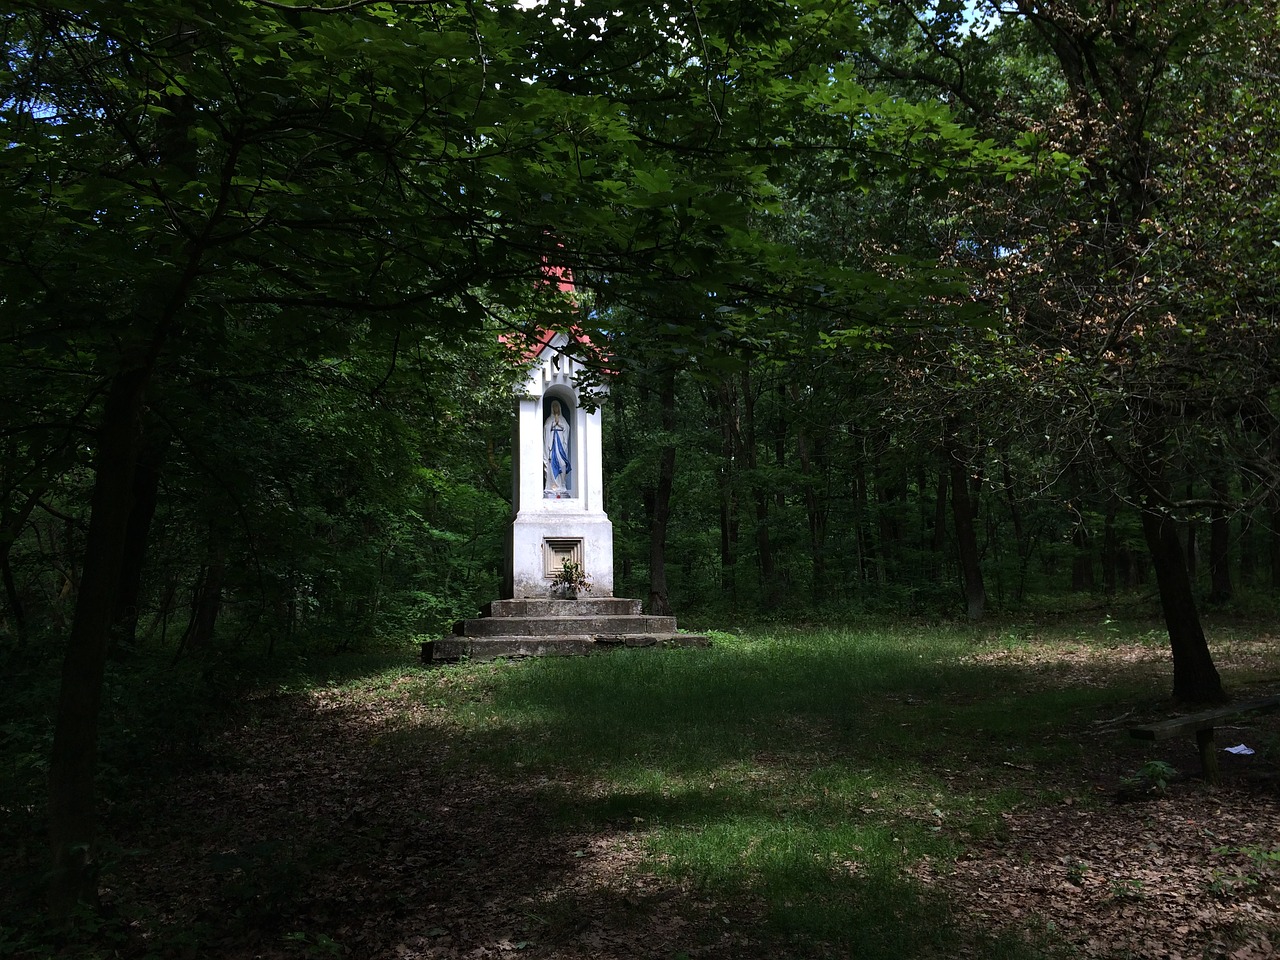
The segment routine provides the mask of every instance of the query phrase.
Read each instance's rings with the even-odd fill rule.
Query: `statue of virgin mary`
[[[570,475],[572,468],[569,452],[569,442],[570,430],[568,422],[562,417],[560,401],[552,399],[550,416],[546,419],[544,429],[544,448],[545,492],[547,496],[559,497],[567,495],[570,489]]]

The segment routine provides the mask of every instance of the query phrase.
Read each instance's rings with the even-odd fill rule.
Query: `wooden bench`
[[[1268,697],[1238,703],[1156,723],[1130,728],[1130,735],[1137,739],[1157,741],[1169,739],[1188,732],[1194,732],[1199,750],[1205,782],[1216,785],[1220,783],[1220,777],[1215,739],[1215,729],[1229,720],[1243,715],[1280,709],[1280,694]]]

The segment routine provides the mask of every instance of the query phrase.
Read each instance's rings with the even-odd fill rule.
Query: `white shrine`
[[[711,643],[706,636],[678,632],[674,616],[646,616],[638,599],[614,598],[613,528],[604,508],[601,411],[596,403],[585,404],[586,378],[581,356],[599,360],[589,339],[572,330],[541,333],[527,348],[518,348],[521,359],[529,364],[526,379],[517,391],[513,443],[513,519],[509,529],[501,598],[488,604],[478,618],[456,622],[453,635],[424,643],[422,655],[426,662],[550,655],[573,655],[621,647],[703,647]],[[555,580],[568,564],[588,581],[577,596],[561,589]],[[562,293],[573,294],[572,278],[567,270],[543,264],[544,273]]]
[[[513,518],[503,594],[507,599],[549,598],[554,577],[567,560],[577,565],[589,581],[592,597],[613,597],[613,531],[603,502],[602,433],[600,408],[583,406],[582,365],[574,350],[590,349],[588,341],[560,332],[544,336],[526,358],[533,362],[518,397],[513,440]]]

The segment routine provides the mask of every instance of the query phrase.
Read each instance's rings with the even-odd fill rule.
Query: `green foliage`
[[[1164,761],[1158,760],[1148,760],[1139,768],[1134,776],[1125,778],[1124,782],[1125,786],[1153,792],[1162,795],[1166,793],[1169,783],[1179,774],[1175,767]]]
[[[176,0],[105,0],[80,10],[35,1],[0,15],[0,120],[4,125],[0,362],[0,637],[25,657],[58,653],[83,595],[110,596],[127,609],[90,611],[100,629],[89,646],[151,665],[176,655],[197,660],[210,696],[234,694],[243,656],[398,646],[437,633],[496,594],[509,501],[508,406],[517,374],[498,337],[564,322],[568,305],[542,282],[545,262],[569,266],[582,289],[576,320],[608,349],[618,377],[604,421],[619,593],[648,595],[654,536],[665,536],[669,595],[680,612],[707,623],[873,613],[953,615],[962,607],[949,483],[975,506],[981,572],[994,607],[1030,610],[1071,590],[1086,599],[1144,589],[1143,535],[1124,503],[1167,484],[1189,525],[1237,513],[1240,572],[1256,578],[1267,539],[1273,464],[1276,163],[1274,8],[1160,3],[1155,17],[1027,3],[977,29],[962,3],[700,5],[696,11],[641,4],[352,4],[329,11],[225,0],[203,14]],[[149,721],[177,706],[126,696],[108,675],[107,782],[151,749],[198,752],[217,715],[194,708],[162,738]],[[41,680],[4,721],[20,820],[40,818],[29,795],[45,773],[52,688]],[[86,553],[89,524],[135,503],[113,550]],[[81,583],[123,578],[100,558],[120,553],[139,565],[136,583],[94,593]],[[657,461],[675,452],[670,518],[658,505]],[[106,398],[136,377],[135,406],[113,424]],[[653,384],[674,375],[677,422],[665,423]],[[808,716],[812,703],[784,696],[773,726]],[[848,693],[866,693],[858,670],[836,670]],[[112,461],[111,434],[139,441]]]
[[[791,349],[813,339],[793,322],[797,303],[835,317],[846,334],[919,298],[937,276],[887,282],[872,263],[829,259],[775,239],[787,231],[780,184],[793,176],[787,162],[817,147],[852,172],[820,187],[830,197],[854,190],[881,168],[905,177],[921,166],[951,166],[956,177],[1001,161],[939,106],[872,94],[839,62],[866,31],[859,14],[814,2],[776,10],[751,28],[718,11],[667,18],[636,2],[599,14],[575,5],[445,4],[437,9],[359,5],[330,13],[227,2],[214,18],[193,17],[187,5],[161,0],[144,5],[102,2],[80,17],[43,3],[11,12],[3,21],[7,65],[0,102],[11,140],[1,174],[13,192],[0,226],[23,241],[2,261],[9,335],[0,340],[7,445],[0,463],[4,568],[19,575],[5,598],[17,622],[66,616],[44,598],[75,590],[76,543],[51,551],[41,506],[85,525],[91,477],[85,472],[108,384],[141,364],[148,383],[145,432],[162,449],[157,514],[141,604],[166,636],[171,614],[206,588],[221,595],[224,635],[308,632],[337,647],[359,635],[433,629],[493,591],[501,501],[503,360],[492,348],[499,331],[563,322],[565,303],[539,286],[543,250],[553,247],[605,310],[580,316],[640,345],[615,353],[621,367],[647,364],[656,350],[718,366],[743,345]],[[874,287],[883,302],[872,312],[859,293]]]
[[[1243,867],[1237,865],[1229,868],[1213,867],[1212,878],[1208,888],[1210,893],[1224,899],[1229,899],[1240,893],[1274,883],[1280,876],[1280,848],[1238,847],[1219,846],[1212,851],[1216,856],[1245,863]]]
[[[555,571],[552,581],[552,587],[559,586],[579,590],[589,591],[591,586],[590,581],[586,575],[580,563],[566,559],[559,570]]]

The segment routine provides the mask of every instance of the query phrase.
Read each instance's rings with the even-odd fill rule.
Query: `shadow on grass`
[[[622,777],[656,768],[669,777],[699,777],[735,763],[767,768],[782,761],[810,765],[830,762],[894,772],[900,776],[946,768],[948,764],[1001,766],[1007,751],[1032,760],[1042,751],[1070,747],[1074,722],[1108,704],[1120,705],[1158,694],[1153,687],[1045,686],[1033,668],[967,663],[964,636],[933,635],[913,645],[904,635],[824,633],[723,644],[709,651],[625,651],[593,658],[548,659],[490,667],[482,679],[483,695],[457,711],[473,748],[488,752],[495,762]]]
[[[580,829],[640,830],[660,868],[718,897],[759,899],[775,933],[791,938],[797,955],[853,952],[862,958],[925,956],[957,947],[962,942],[949,904],[912,879],[911,866],[926,856],[944,861],[956,855],[969,828],[991,831],[1003,810],[1043,787],[1039,770],[1088,760],[1077,733],[1088,717],[1155,692],[1153,687],[1044,686],[1033,668],[985,665],[962,659],[969,649],[965,635],[855,634],[826,632],[722,643],[710,651],[622,652],[607,656],[472,667],[481,691],[455,707],[462,731],[455,744],[455,763],[482,763],[543,785],[541,793],[560,821]],[[1039,956],[1037,948],[1009,942],[986,944],[990,956]],[[394,750],[409,749],[421,730],[400,730]]]
[[[645,843],[653,870],[668,873],[712,906],[698,918],[700,942],[709,945],[722,916],[747,925],[764,916],[757,943],[786,942],[785,950],[711,955],[887,958],[955,955],[1024,958],[1044,955],[1014,941],[984,944],[980,953],[956,922],[956,908],[912,876],[922,856],[946,861],[964,841],[954,825],[993,819],[1037,779],[1036,765],[1076,758],[1075,729],[1103,705],[1133,699],[1133,690],[1082,687],[1045,689],[1034,670],[966,662],[970,637],[957,633],[810,632],[720,642],[710,651],[623,651],[592,658],[465,666],[425,672],[405,656],[355,656],[285,664],[269,680],[275,692],[350,688],[353,700],[284,697],[258,704],[246,734],[209,758],[207,769],[173,774],[192,781],[188,801],[172,800],[161,789],[139,799],[121,838],[166,867],[143,872],[123,868],[118,895],[156,904],[182,903],[184,929],[198,932],[202,947],[263,936],[278,944],[294,933],[362,929],[369,945],[349,948],[352,956],[382,956],[402,942],[451,936],[451,947],[497,949],[507,932],[489,921],[497,909],[514,942],[541,935],[526,906],[539,899],[564,902],[564,916],[586,915],[600,890],[571,886],[582,836],[633,834]],[[630,926],[637,957],[675,957],[647,939],[667,920],[659,904]],[[451,718],[443,747],[441,726],[393,713],[404,696],[414,696]],[[356,701],[386,698],[389,710],[365,711]]]

